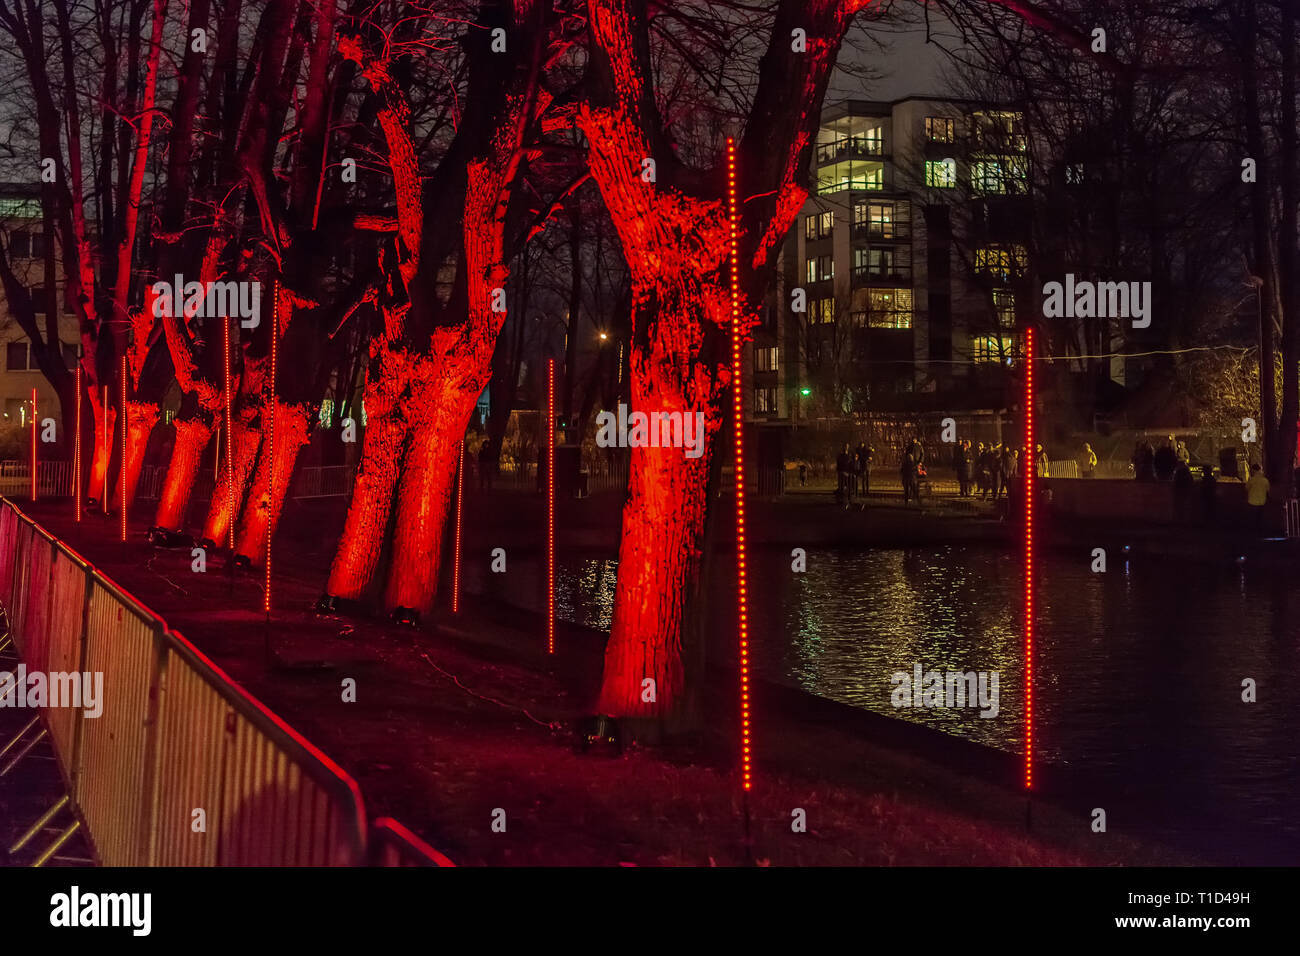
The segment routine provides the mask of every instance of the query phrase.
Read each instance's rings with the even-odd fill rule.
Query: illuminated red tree
[[[556,53],[551,41],[554,14],[544,3],[480,3],[477,21],[465,39],[469,98],[476,106],[465,115],[428,185],[421,183],[419,159],[410,128],[408,93],[394,77],[392,53],[369,54],[360,41],[345,43],[343,52],[358,63],[380,99],[378,118],[385,135],[397,199],[396,243],[382,304],[384,331],[372,345],[365,390],[368,423],[360,468],[345,527],[326,587],[328,597],[358,600],[371,596],[388,527],[392,526],[392,553],[380,598],[385,609],[427,612],[434,603],[455,463],[469,416],[491,373],[492,352],[505,316],[503,306],[509,248],[527,230],[508,222],[512,199],[524,165],[523,148],[552,99],[541,85],[543,64]],[[437,293],[438,272],[454,256],[455,280],[441,298]],[[507,56],[491,48],[498,40],[514,45]],[[449,221],[461,223],[459,237],[444,227]]]
[[[578,121],[590,144],[589,163],[617,229],[632,276],[631,402],[634,410],[703,413],[707,435],[706,454],[690,459],[681,449],[633,448],[629,497],[624,508],[618,584],[598,708],[607,714],[650,717],[673,716],[684,701],[683,611],[699,569],[711,456],[722,419],[719,398],[728,383],[730,296],[725,266],[729,231],[724,200],[725,175],[720,168],[696,170],[680,160],[658,108],[647,4],[634,0],[589,3],[593,92]],[[743,210],[742,273],[747,302],[756,302],[775,259],[778,241],[789,229],[806,195],[801,176],[808,165],[824,92],[845,30],[863,1],[787,2],[776,9],[740,147],[740,192]],[[654,694],[644,693],[646,679],[653,680]]]

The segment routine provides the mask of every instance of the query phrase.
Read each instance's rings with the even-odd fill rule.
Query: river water
[[[1214,852],[1278,860],[1300,845],[1300,591],[1277,573],[1154,558],[1116,559],[1106,573],[1092,573],[1086,551],[1079,558],[1051,552],[1041,557],[1036,656],[1035,728],[1037,757],[1123,792],[1142,794],[1146,832]],[[990,547],[955,546],[920,549],[808,550],[806,573],[793,572],[788,550],[760,549],[751,555],[754,663],[761,675],[823,697],[900,719],[915,721],[987,746],[1020,754],[1023,746],[1022,575],[1019,556]],[[925,671],[998,672],[997,716],[981,717],[979,707],[893,707],[894,675],[912,675],[917,664]],[[568,556],[557,563],[557,604],[560,617],[605,630],[609,626],[617,561]],[[537,608],[537,565],[525,562],[504,575],[469,573],[468,587],[526,607]],[[714,657],[733,657],[734,589],[720,582],[709,610]],[[1257,703],[1242,702],[1245,679],[1257,684]],[[719,557],[720,576],[729,577],[730,563]]]

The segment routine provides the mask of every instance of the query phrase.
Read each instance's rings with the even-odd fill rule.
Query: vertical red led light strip
[[[230,554],[232,562],[234,554],[234,520],[233,449],[231,373],[230,360],[230,317],[225,315],[223,323],[223,361],[226,439],[225,449],[226,455],[228,534]]]
[[[75,430],[74,445],[73,493],[75,504],[75,520],[79,523],[82,519],[81,476],[81,412],[82,370],[79,362],[75,374],[75,385],[76,391],[74,425]]]
[[[1025,701],[1024,724],[1025,745],[1024,760],[1024,785],[1026,790],[1032,789],[1033,777],[1033,667],[1035,606],[1034,601],[1034,498],[1037,467],[1034,412],[1034,330],[1030,327],[1026,332],[1025,359],[1024,431],[1025,435],[1024,520],[1024,635]]]
[[[127,408],[128,380],[129,369],[127,356],[122,357],[121,408],[119,415],[121,419],[121,433],[122,437],[119,482],[121,489],[121,539],[124,543],[127,539],[127,451],[129,418]]]
[[[547,543],[547,624],[548,654],[554,654],[555,636],[555,487],[554,464],[555,438],[555,359],[549,359],[547,385],[548,393],[547,438],[547,496],[548,518]]]
[[[110,460],[110,446],[111,438],[107,418],[109,408],[108,399],[108,386],[104,384],[101,388],[101,408],[103,423],[102,433],[103,437],[103,457],[105,473],[101,490],[100,501],[104,515],[107,516],[109,512],[107,500],[109,493],[109,484],[108,480]]]
[[[269,619],[271,607],[272,545],[272,519],[275,490],[275,474],[278,461],[275,444],[277,347],[278,333],[278,279],[272,286],[272,309],[269,386],[270,430],[270,459],[266,524],[265,560],[264,610]]]
[[[452,611],[458,614],[459,608],[461,538],[464,460],[465,442],[462,436],[458,458],[457,471],[456,510],[454,540],[453,565]]]
[[[734,138],[727,139],[728,199],[730,226],[730,259],[732,346],[732,378],[735,467],[737,581],[741,724],[741,761],[743,790],[748,792],[752,785],[748,634],[746,545],[744,496],[745,486],[743,437],[743,405],[741,346],[738,232],[738,219],[736,193],[736,160]]]
[[[34,502],[36,498],[36,390],[32,388],[31,393],[31,498]]]

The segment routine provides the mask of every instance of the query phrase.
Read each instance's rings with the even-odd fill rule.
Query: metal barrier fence
[[[1300,499],[1292,498],[1285,501],[1283,510],[1285,534],[1287,538],[1300,538]]]
[[[39,462],[37,470],[38,496],[58,497],[71,495],[73,466],[71,461],[53,460]],[[26,498],[30,493],[30,461],[5,460],[0,462],[0,496],[17,498]]]
[[[376,827],[383,853],[367,857],[367,830],[360,788],[342,769],[240,687],[189,642],[7,501],[0,499],[0,594],[14,644],[30,672],[104,675],[99,716],[88,716],[84,706],[47,706],[41,709],[72,806],[87,832],[97,862],[104,865],[413,865],[451,865],[449,861],[393,821]]]

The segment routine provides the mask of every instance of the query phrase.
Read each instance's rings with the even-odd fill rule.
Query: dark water
[[[1108,574],[1093,574],[1086,551],[1078,560],[1058,554],[1043,555],[1039,571],[1035,709],[1036,752],[1041,760],[1079,770],[1084,778],[1137,794],[1191,827],[1202,825],[1230,844],[1235,820],[1247,831],[1275,831],[1284,843],[1300,844],[1300,587],[1277,574],[1161,559],[1112,560]],[[764,676],[856,707],[924,724],[982,744],[1017,753],[1023,751],[1022,576],[1018,555],[987,548],[950,547],[912,550],[811,550],[805,574],[791,572],[789,551],[762,550],[753,555],[753,632],[755,666]],[[912,672],[918,662],[924,670],[998,672],[997,717],[981,718],[978,708],[894,708],[891,675]],[[556,575],[560,616],[601,629],[609,626],[617,561],[601,559],[562,558]],[[537,606],[537,569],[525,564],[505,575],[471,574],[468,586],[525,606]],[[720,586],[709,614],[720,645],[710,652],[723,659],[733,654],[734,591]],[[1258,703],[1242,702],[1242,681],[1256,681]]]

